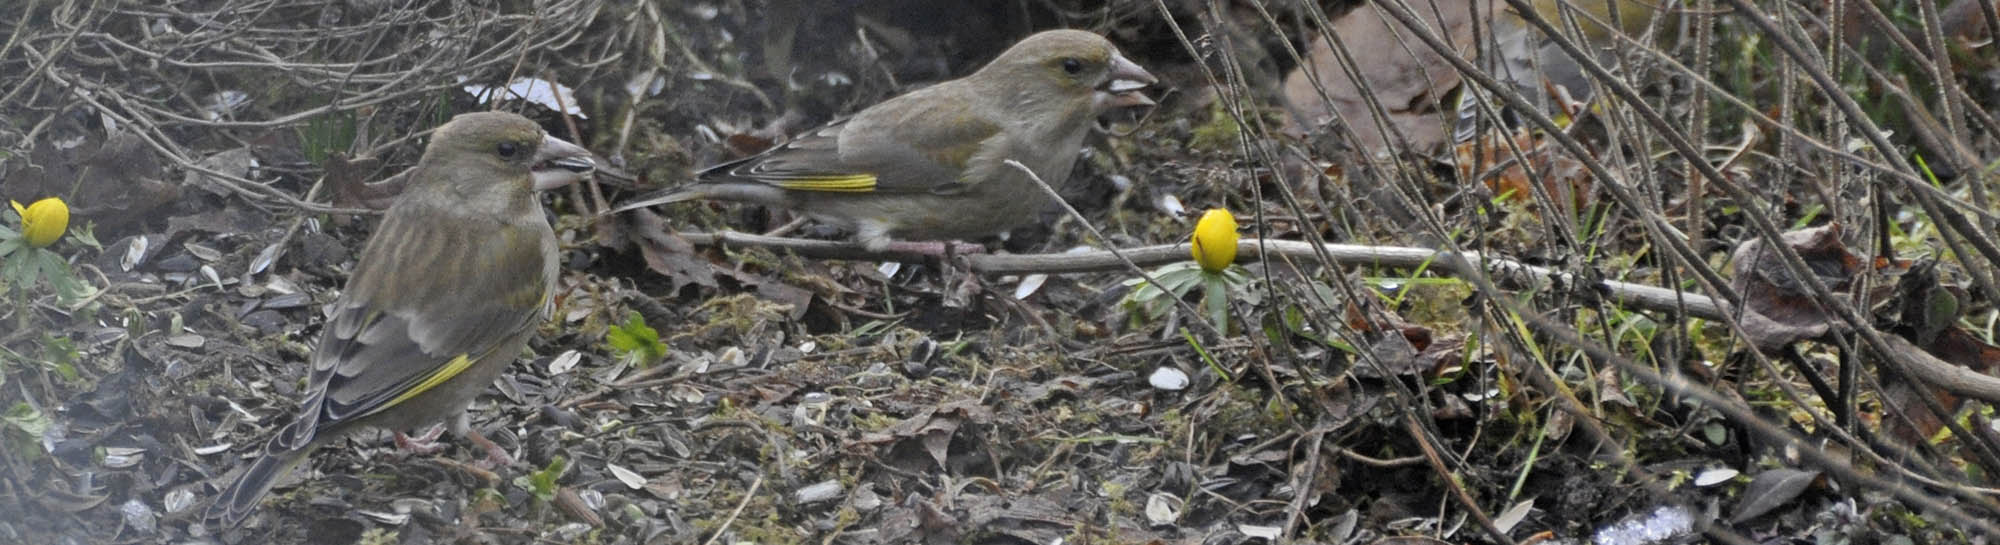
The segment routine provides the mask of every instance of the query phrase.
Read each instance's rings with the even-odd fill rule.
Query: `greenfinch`
[[[1052,200],[1026,174],[1004,162],[1014,159],[1055,188],[1061,189],[1097,116],[1113,109],[1154,104],[1139,90],[1157,81],[1101,35],[1079,30],[1051,30],[1027,36],[971,75],[899,95],[762,153],[700,171],[695,183],[645,196],[612,210],[616,212],[654,205],[700,199],[746,202],[792,209],[823,222],[852,231],[857,242],[873,252],[888,248],[893,240],[950,241],[994,235],[1029,222]]]
[[[534,122],[509,112],[460,114],[439,128],[408,178],[408,184],[365,246],[312,355],[305,397],[297,417],[263,446],[261,456],[233,481],[207,511],[210,528],[233,528],[254,510],[277,478],[306,458],[317,447],[364,426],[400,431],[455,418],[455,432],[487,447],[490,455],[504,458],[504,452],[469,428],[464,408],[522,353],[532,332],[548,313],[557,272],[557,240],[535,193],[584,178],[595,167],[587,150],[548,135]]]

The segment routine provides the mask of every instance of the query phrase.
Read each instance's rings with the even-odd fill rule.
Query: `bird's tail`
[[[284,435],[281,431],[280,435],[265,446],[265,452],[234,480],[210,506],[205,517],[209,528],[213,533],[236,527],[256,509],[279,477],[285,475],[308,457],[317,445],[309,444],[299,448],[285,448],[279,444]]]

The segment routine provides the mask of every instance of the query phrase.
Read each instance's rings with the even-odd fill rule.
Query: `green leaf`
[[[17,286],[26,287],[34,283],[37,278],[38,269],[36,260],[19,256],[13,256],[0,265],[0,277],[4,277],[8,283]]]
[[[301,143],[300,148],[308,161],[316,165],[324,165],[325,161],[334,154],[350,149],[357,134],[356,115],[345,111],[309,118],[303,126],[295,129]]]
[[[103,249],[101,244],[94,235],[94,224],[86,222],[82,225],[72,225],[68,230],[67,237],[70,243],[90,248],[101,252]]]
[[[78,382],[81,377],[76,365],[81,359],[81,353],[76,347],[74,341],[66,337],[44,334],[42,338],[42,353],[41,364],[54,371],[67,382],[74,383]]]
[[[50,425],[50,420],[38,410],[24,402],[19,402],[7,409],[0,417],[0,422],[4,422],[12,431],[0,427],[0,448],[4,448],[18,459],[35,459],[44,453],[41,444],[42,435]]]
[[[1182,268],[1180,269],[1156,273],[1155,278],[1162,283],[1165,290],[1177,296],[1184,296],[1197,285],[1207,276],[1206,272],[1198,268]]]
[[[642,315],[635,311],[630,311],[625,323],[612,325],[605,340],[612,352],[618,356],[631,359],[643,366],[649,366],[665,357],[668,347],[660,341],[657,330],[647,325]]]
[[[1225,382],[1233,381],[1231,374],[1202,346],[1189,329],[1184,327],[1179,330],[1185,341],[1195,350],[1197,354],[1213,372]]]
[[[5,423],[36,438],[40,438],[50,425],[50,420],[37,409],[25,402],[18,402],[0,416],[0,421]]]
[[[558,480],[566,471],[568,465],[565,457],[557,454],[544,469],[518,477],[514,480],[514,484],[531,493],[544,502],[552,501],[560,487]]]
[[[42,279],[55,288],[60,299],[67,301],[77,300],[88,294],[90,290],[79,280],[74,275],[66,260],[61,255],[45,249],[36,249],[32,259],[39,263],[40,275]]]

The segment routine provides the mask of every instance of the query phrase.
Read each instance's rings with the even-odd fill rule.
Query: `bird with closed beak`
[[[813,218],[852,231],[857,242],[870,251],[880,251],[905,241],[933,241],[909,249],[926,253],[941,252],[940,242],[994,235],[1031,222],[1052,199],[1026,173],[1005,163],[1016,160],[1056,189],[1062,188],[1097,117],[1113,109],[1154,104],[1139,90],[1158,81],[1099,34],[1077,30],[1051,30],[1027,36],[971,75],[897,96],[759,154],[714,166],[699,173],[694,183],[639,198],[612,211],[616,212],[660,204],[702,199],[746,202],[792,209]]]
[[[400,444],[405,430],[453,419],[455,432],[487,448],[490,456],[505,460],[505,452],[470,428],[465,409],[523,350],[532,332],[548,314],[557,273],[557,240],[537,197],[537,190],[559,187],[586,177],[595,167],[587,150],[546,134],[535,122],[510,112],[460,114],[436,130],[403,191],[366,244],[312,355],[299,415],[264,445],[258,458],[228,486],[206,512],[211,529],[235,528],[257,507],[276,479],[304,460],[317,447],[365,426],[395,430]]]

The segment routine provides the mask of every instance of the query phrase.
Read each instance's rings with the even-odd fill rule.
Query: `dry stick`
[[[1295,490],[1312,490],[1323,465],[1322,450],[1325,437],[1331,430],[1322,428],[1307,432],[1310,445],[1306,451],[1306,459],[1302,470],[1293,474],[1294,480],[1290,486]],[[1294,496],[1287,506],[1284,528],[1286,535],[1291,535],[1297,524],[1303,517],[1309,498],[1316,498],[1314,494],[1299,493]],[[1419,437],[1420,442],[1425,441]]]
[[[1988,221],[2000,222],[2000,214],[1959,199],[1940,188],[1930,186],[1928,180],[1890,165],[1879,163],[1844,150],[1841,146],[1814,138],[1790,123],[1785,123],[1765,115],[1761,109],[1746,102],[1707,78],[1697,76],[1697,72],[1673,58],[1645,47],[1645,43],[1634,41],[1621,33],[1615,33],[1611,36],[1619,42],[1619,46],[1651,56],[1650,60],[1681,75],[1689,77],[1689,82],[1700,86],[1735,109],[1737,114],[1754,121],[1759,125],[1778,132],[1811,148],[1814,152],[1838,159],[1847,164],[1904,182],[1914,188],[1952,205],[1965,213],[1972,214]]]
[[[1894,32],[1895,26],[1884,13],[1871,2],[1856,2],[1857,10],[1869,16],[1870,20],[1885,31],[1880,33],[1903,53],[1915,57],[1921,57],[1925,54],[1898,32]],[[1843,51],[1857,58],[1855,65],[1863,69],[1865,74],[1893,97],[1921,107],[1921,103],[1869,61],[1863,54],[1842,42]],[[1977,160],[1948,152],[1954,151],[1965,152],[1964,142],[1955,130],[1937,137],[1947,153],[1946,160],[1962,173],[1967,169],[1977,169]],[[1981,269],[1967,266],[1965,272],[1977,288],[1991,299],[2000,299],[2000,286]],[[1979,209],[1988,209],[1984,193],[1979,188],[1982,184],[1976,181],[1965,185],[1974,198],[1973,206]],[[1941,227],[1939,237],[1955,255],[1968,255],[1967,251]],[[1959,89],[1954,80],[1935,80],[1940,89]],[[1953,118],[1948,110],[1946,122]],[[1913,119],[1924,114],[1912,113]],[[1986,222],[1991,225],[1994,221],[1989,217]],[[1837,37],[1838,31],[1829,30]]]
[[[1898,353],[1892,350],[1868,324],[1856,315],[1854,310],[1833,297],[1825,286],[1816,279],[1807,278],[1805,284],[1816,296],[1815,301],[1829,306],[1866,341],[1886,357],[1883,362],[1905,373],[1910,373],[1903,368],[1915,367],[1917,364],[1898,357]],[[1664,127],[1664,124],[1657,113],[1644,106],[1633,91],[1605,74],[1602,67],[1586,61],[1585,66],[1595,74],[1613,84],[1613,89],[1622,97],[1634,102],[1639,112],[1646,116],[1648,123]],[[1740,0],[1730,0],[1738,9],[1754,13],[1752,19],[1758,24],[1767,27],[1767,31],[1773,34],[1790,55],[1802,58],[1806,56],[1798,51],[1797,46],[1790,43],[1785,36],[1777,34],[1775,29],[1768,28],[1771,24],[1765,15]],[[1838,88],[1826,83],[1827,77],[1813,65],[1804,66],[1813,76],[1815,80],[1823,84],[1840,104],[1844,110],[1855,116],[1852,102],[1844,95],[1838,93]],[[1759,233],[1772,240],[1777,240],[1777,231],[1762,213],[1753,209],[1749,215],[1753,225],[1759,229]],[[1796,272],[1805,270],[1803,260],[1782,244],[1774,244],[1775,248],[1789,270]],[[1741,190],[1708,168],[1703,168],[1700,173],[1716,181],[1720,185],[1748,202],[1755,201],[1739,194]],[[1892,488],[1891,492],[1906,500],[1924,505],[1939,505],[1928,498],[1919,496],[1906,489]],[[1690,150],[1686,142],[1669,133],[1665,133],[1670,143],[1674,145],[1678,152],[1689,156],[1691,161],[1699,160]],[[1881,142],[1881,136],[1864,116],[1855,120],[1869,130],[1868,136],[1879,143],[1881,148],[1886,149],[1888,144]],[[1548,25],[1530,12],[1525,16],[1529,21],[1549,32]],[[1575,45],[1558,39],[1557,43],[1574,56],[1577,54]],[[1752,419],[1743,424],[1761,427],[1768,427],[1768,423]],[[1907,165],[1901,163],[1900,158],[1891,156],[1891,160],[1896,160],[1902,171],[1907,171]],[[1532,120],[1539,124],[1547,125],[1547,121],[1537,116],[1531,116]],[[1484,279],[1475,275],[1471,278],[1481,283],[1484,290]],[[1524,9],[1519,0],[1509,0],[1510,3]],[[1650,374],[1641,374],[1651,380],[1658,375]],[[1851,471],[1850,467],[1842,466],[1834,469]],[[1922,398],[1928,404],[1935,404],[1934,400]],[[1737,417],[1739,413],[1731,413],[1731,417]],[[1976,501],[1980,498],[1967,498]],[[1951,513],[1956,516],[1962,513]],[[1926,208],[1930,208],[1928,202]]]
[[[71,94],[90,105],[102,115],[134,128],[132,132],[154,150],[187,170],[204,174],[215,183],[252,201],[263,199],[275,200],[294,207],[315,212],[365,214],[371,211],[325,207],[303,201],[264,185],[206,167],[178,152],[169,139],[155,127],[149,126],[151,119],[124,116],[86,91],[97,91],[125,106],[131,106],[117,90],[98,85],[68,80],[52,72],[44,75],[62,87],[71,89]],[[40,52],[25,44],[21,48],[34,56],[41,56]],[[141,126],[148,130],[138,130]]]
[[[1616,180],[1602,165],[1589,159],[1592,155],[1580,142],[1528,103],[1517,93],[1461,58],[1446,54],[1443,59],[1454,65],[1466,79],[1486,89],[1518,111],[1529,121],[1541,129],[1599,179]],[[1642,205],[1636,196],[1617,183],[1601,184],[1620,205],[1639,215],[1647,232],[1684,262],[1699,263],[1707,261],[1674,234],[1670,223],[1655,211]],[[1421,31],[1421,22],[1408,6],[1397,2],[1377,3],[1383,12],[1407,26],[1419,29],[1415,36],[1440,52],[1452,50],[1439,36]],[[1592,75],[1619,90],[1622,97],[1633,94],[1586,54],[1557,36],[1558,43],[1567,43],[1566,52],[1592,71]],[[1733,300],[1739,298],[1719,274],[1704,267],[1692,267],[1703,287],[1725,298]],[[1656,495],[1667,497],[1664,487],[1629,458],[1622,458],[1624,470],[1643,480]],[[1481,275],[1482,268],[1467,264],[1449,263],[1483,287],[1493,285]],[[1582,416],[1588,415],[1573,398],[1563,397],[1567,407]],[[1557,31],[1538,18],[1534,20],[1544,33],[1554,35]],[[1730,541],[1748,543],[1742,536],[1722,535]],[[1516,5],[1517,9],[1528,10],[1524,15],[1533,17],[1532,8]],[[1609,440],[1601,430],[1591,425],[1592,432]],[[1706,170],[1702,174],[1719,178],[1719,173]],[[1689,154],[1692,162],[1702,160],[1698,154]],[[1680,148],[1685,151],[1685,142],[1678,142]],[[1649,119],[1656,127],[1665,125]],[[1508,0],[1517,5],[1521,0]]]
[[[714,545],[733,523],[754,496],[760,487],[764,477],[760,473],[755,479],[749,489],[745,492],[743,500],[737,505],[723,522],[712,537],[703,543],[705,545]]]
[[[1684,312],[1687,316],[1714,321],[1732,320],[1731,309],[1707,296],[1641,284],[1609,280],[1589,281],[1577,275],[1499,257],[1470,253],[1462,255],[1422,248],[1334,244],[1314,245],[1300,241],[1239,239],[1237,261],[1244,263],[1282,259],[1309,259],[1324,254],[1332,265],[1413,268],[1461,258],[1470,263],[1481,263],[1505,285],[1519,289],[1566,289],[1595,293],[1624,308],[1660,312]],[[959,256],[972,271],[986,274],[1079,273],[1134,271],[1189,259],[1188,244],[1180,243],[1113,250],[1051,254],[988,254]],[[923,261],[927,256],[911,252],[889,251],[869,252],[847,242],[771,237],[732,232],[674,234],[692,244],[702,246],[744,246],[787,250],[807,258],[865,261]],[[1933,359],[1919,362],[1912,369],[1918,377],[1956,394],[1992,402],[2000,402],[2000,380]],[[1433,266],[1431,270],[1449,274],[1462,274],[1454,268]]]
[[[1474,517],[1477,523],[1501,543],[1512,545],[1516,542],[1505,532],[1501,530],[1491,517],[1468,492],[1461,479],[1443,460],[1437,445],[1433,444],[1420,423],[1413,414],[1405,412],[1402,419],[1412,440],[1419,446],[1423,456],[1435,473],[1446,477],[1443,482],[1453,498]]]
[[[16,21],[14,30],[4,44],[0,44],[0,59],[5,59],[10,51],[24,39],[30,26],[23,21]],[[22,9],[22,13],[33,13],[43,0],[30,0],[29,4]],[[3,99],[0,103],[6,103]]]

